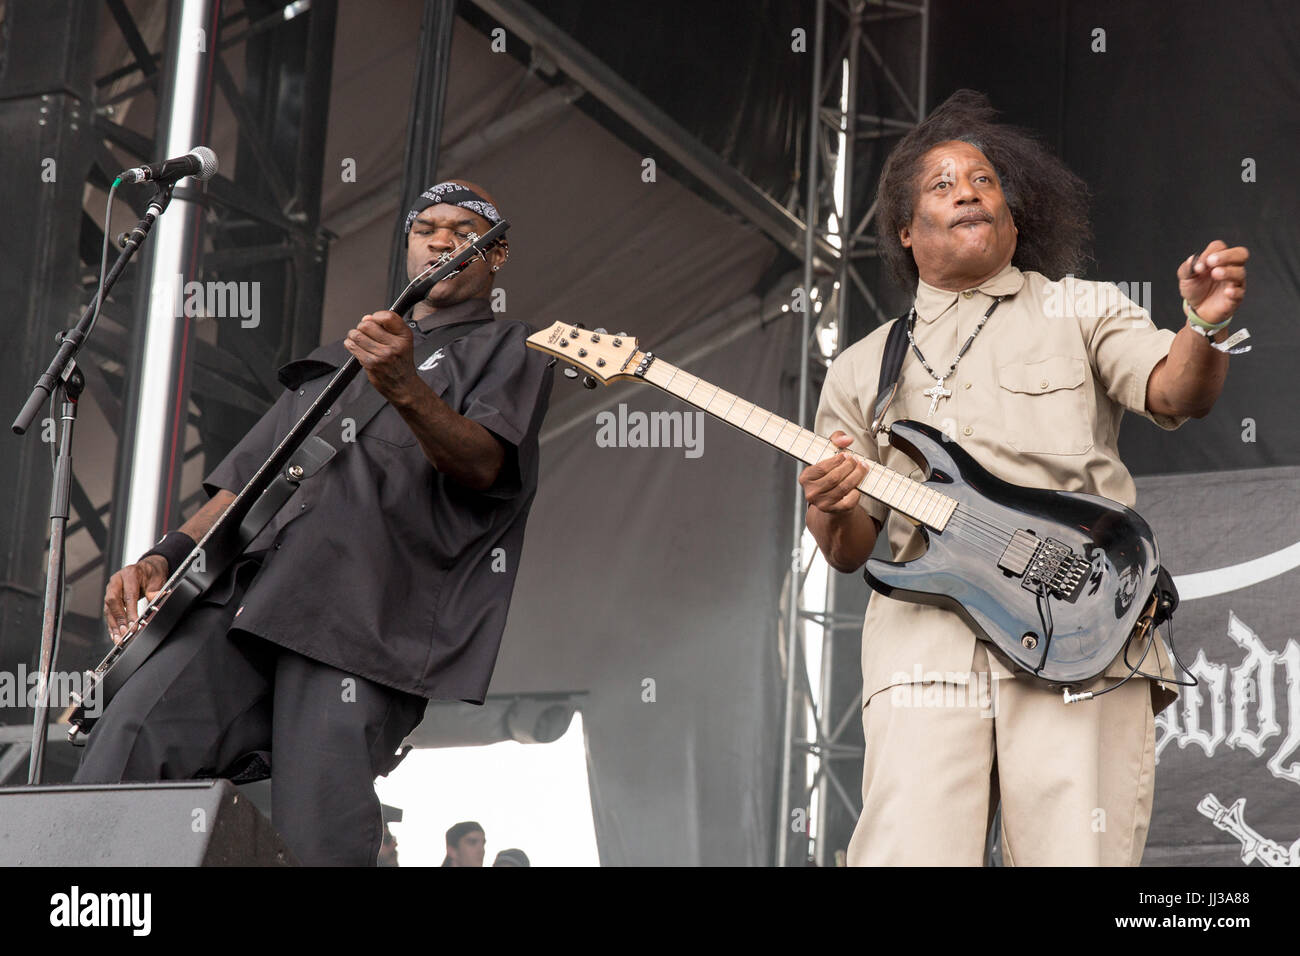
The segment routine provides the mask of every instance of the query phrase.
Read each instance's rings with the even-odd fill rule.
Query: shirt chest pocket
[[[409,425],[392,405],[386,404],[360,432],[360,437],[393,446],[406,446],[415,444],[417,440]]]
[[[997,374],[1004,432],[1009,445],[1019,452],[1058,455],[1076,455],[1086,453],[1094,445],[1088,405],[1086,368],[1083,359],[1066,356],[1052,356],[1035,362],[1010,364],[999,367]]]
[[[359,433],[362,438],[371,439],[387,445],[403,447],[417,444],[417,439],[409,424],[391,404],[385,404],[375,416]],[[446,399],[450,380],[437,368],[420,372],[420,377],[441,397]]]

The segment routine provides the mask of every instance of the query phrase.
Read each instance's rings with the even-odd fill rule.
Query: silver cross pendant
[[[944,387],[945,378],[940,378],[935,386],[923,391],[922,394],[932,399],[927,418],[932,417],[937,408],[939,400],[951,396],[952,392]]]

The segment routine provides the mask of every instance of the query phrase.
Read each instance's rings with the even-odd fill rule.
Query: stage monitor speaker
[[[154,783],[20,787],[0,788],[0,866],[282,866],[298,864],[282,839],[244,794],[224,779]]]

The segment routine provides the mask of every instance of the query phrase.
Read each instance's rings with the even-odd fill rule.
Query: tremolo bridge
[[[1042,539],[1024,530],[1017,530],[998,561],[998,567],[1022,578],[1022,587],[1037,594],[1041,585],[1045,585],[1049,594],[1057,599],[1072,602],[1079,594],[1091,568],[1090,562],[1077,555],[1065,544],[1052,538]]]

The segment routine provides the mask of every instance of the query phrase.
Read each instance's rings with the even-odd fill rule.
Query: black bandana
[[[415,219],[421,211],[431,206],[444,203],[467,209],[481,216],[495,226],[502,218],[496,207],[477,193],[453,182],[444,182],[431,187],[423,192],[407,216],[405,222],[404,233],[409,234]]]

